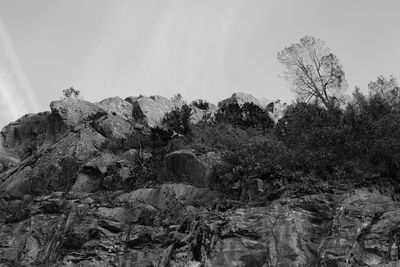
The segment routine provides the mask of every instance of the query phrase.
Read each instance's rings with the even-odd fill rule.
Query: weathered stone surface
[[[124,194],[119,197],[119,201],[132,202],[142,202],[147,203],[159,208],[164,209],[177,201],[182,202],[195,202],[206,203],[218,197],[218,194],[206,188],[197,188],[193,186],[189,185],[181,184],[164,184],[157,188],[148,188],[138,189],[130,193]]]
[[[4,154],[0,152],[0,173],[1,173],[9,169],[16,167],[19,163],[21,161],[14,157],[9,155],[10,154]]]
[[[41,146],[44,141],[46,135],[47,121],[50,112],[43,112],[41,113],[33,114],[29,114],[25,115],[19,119],[5,126],[1,131],[1,137],[0,139],[2,150],[11,156],[20,159],[24,159],[32,155]]]
[[[170,181],[179,182],[183,182],[199,187],[207,187],[211,186],[214,177],[215,171],[214,166],[220,162],[220,158],[215,153],[211,153],[197,157],[192,151],[188,150],[179,150],[166,155],[165,160],[166,170],[163,179]]]
[[[398,260],[398,252],[393,247],[398,248],[399,244],[400,203],[392,201],[389,197],[385,197],[379,194],[372,193],[366,191],[359,191],[355,194],[344,199],[336,209],[331,232],[326,242],[326,248],[322,256],[325,262],[336,262],[338,266],[344,266],[353,265],[360,266],[364,265],[371,266],[375,264],[386,264],[393,260]]]
[[[85,161],[89,159],[94,157],[101,147],[102,145],[106,140],[106,138],[97,132],[90,128],[86,128],[77,133],[77,138],[75,142],[71,143],[71,144],[75,145],[75,147],[74,154],[76,158],[82,161]]]
[[[130,135],[134,133],[134,128],[131,122],[130,122],[125,119],[123,119],[123,117],[111,114],[107,114],[109,115],[103,117],[99,119],[94,122],[94,126],[97,131],[107,138],[112,140],[119,139],[125,139]]]
[[[81,123],[84,123],[100,117],[106,114],[106,111],[97,105],[87,101],[81,100],[74,98],[67,98],[60,100],[51,102],[50,106],[52,113],[58,115],[66,126],[73,127]]]
[[[346,196],[316,195],[303,197],[299,199],[280,200],[267,207],[244,209],[238,209],[229,215],[229,224],[215,248],[216,254],[209,262],[209,266],[265,266],[306,266],[391,266],[390,262],[398,259],[397,252],[392,249],[398,247],[397,233],[399,229],[398,224],[400,208],[399,204],[382,195],[364,192],[358,192],[354,195]]]
[[[125,99],[127,101],[131,103],[133,107],[133,117],[137,120],[143,120],[150,127],[161,126],[161,122],[166,113],[171,111],[173,107],[173,103],[169,99],[159,96],[153,96],[149,97],[143,96],[138,97],[129,97]]]
[[[157,188],[141,189],[117,197],[113,206],[102,206],[101,199],[95,200],[87,194],[66,195],[58,193],[35,198],[26,205],[27,211],[12,220],[4,221],[0,220],[0,262],[10,265],[29,266],[35,263],[50,266],[121,266],[125,264],[133,266],[307,266],[398,266],[397,248],[399,244],[400,204],[379,194],[362,191],[358,191],[352,194],[334,195],[325,194],[305,196],[297,199],[279,199],[263,207],[238,208],[225,212],[208,212],[204,210],[196,215],[191,215],[189,206],[167,225],[162,217],[162,210],[166,208],[165,204],[173,197],[175,205],[187,205],[191,199],[203,198],[204,201],[210,201],[210,191],[186,185],[166,184]],[[169,210],[179,212],[179,206]]]
[[[133,108],[132,104],[127,101],[126,101],[119,97],[112,97],[105,99],[97,103],[96,104],[102,108],[104,110],[110,114],[117,115],[122,117],[127,120],[132,119]]]

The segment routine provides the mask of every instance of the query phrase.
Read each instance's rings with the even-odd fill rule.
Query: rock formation
[[[145,146],[152,142],[149,127],[159,126],[164,115],[173,109],[174,103],[164,97],[130,97],[125,100],[115,97],[95,104],[77,99],[65,99],[51,103],[51,112],[27,115],[5,127],[1,132],[0,159],[0,266],[247,266],[400,266],[398,251],[400,243],[400,203],[373,187],[293,196],[283,194],[267,199],[258,196],[267,194],[274,185],[272,177],[264,181],[253,177],[228,186],[240,191],[237,198],[231,198],[221,188],[219,170],[224,161],[218,151],[204,151],[198,146],[173,151],[160,158],[157,150],[147,151]],[[257,101],[246,94],[235,94],[227,100],[240,104]],[[151,168],[158,170],[154,175],[146,173]]]

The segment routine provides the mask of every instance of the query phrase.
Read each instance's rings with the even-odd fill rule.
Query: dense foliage
[[[259,179],[272,186],[276,192],[285,188],[294,192],[310,192],[329,190],[336,188],[346,189],[371,182],[377,184],[387,180],[393,185],[400,176],[400,113],[399,104],[387,95],[395,95],[392,90],[398,90],[393,85],[395,81],[378,78],[379,85],[390,91],[371,89],[368,95],[363,95],[357,87],[352,97],[346,106],[325,108],[320,105],[300,102],[288,106],[284,117],[275,124],[270,118],[267,110],[252,103],[220,105],[214,120],[193,125],[182,120],[184,112],[167,114],[166,119],[172,122],[167,129],[192,134],[173,138],[164,130],[156,129],[152,131],[159,131],[156,136],[162,141],[155,142],[164,149],[165,153],[182,148],[190,148],[201,154],[211,151],[219,152],[223,159],[223,164],[218,167],[220,190],[228,192],[236,182],[242,183],[249,179]],[[388,86],[382,85],[382,81],[390,82]],[[277,187],[272,185],[278,183]]]
[[[209,103],[207,101],[200,99],[196,101],[194,101],[193,100],[192,105],[202,110],[208,110],[209,108]]]
[[[268,108],[262,108],[252,103],[220,105],[213,119],[200,121],[197,125],[191,123],[191,108],[187,105],[175,108],[164,116],[162,127],[152,128],[147,135],[135,132],[125,140],[120,140],[107,145],[108,149],[117,152],[132,148],[140,151],[140,156],[135,159],[135,168],[131,170],[131,177],[126,180],[126,188],[131,189],[137,188],[139,184],[157,182],[158,177],[162,174],[163,158],[167,154],[180,149],[190,149],[201,155],[211,152],[217,153],[223,159],[217,167],[217,177],[213,186],[219,191],[233,197],[243,197],[244,188],[249,184],[262,183],[268,187],[259,198],[265,200],[278,197],[282,194],[300,194],[345,190],[359,186],[370,185],[390,188],[391,192],[397,191],[396,181],[400,176],[400,104],[394,97],[398,89],[396,80],[380,77],[377,82],[371,83],[369,95],[362,94],[357,87],[346,106],[327,108],[316,103],[299,102],[288,106],[282,119],[275,123],[271,120]],[[191,106],[206,108],[209,103],[199,101]],[[241,189],[241,193],[236,190],[238,184]]]
[[[191,130],[190,125],[191,108],[186,104],[185,104],[180,107],[175,107],[172,111],[167,113],[164,118],[162,122],[166,127],[168,129],[178,134],[186,135],[190,134]]]
[[[233,125],[239,127],[246,129],[251,128],[255,128],[259,129],[266,130],[272,127],[274,123],[269,116],[267,110],[262,108],[255,104],[250,102],[245,102],[242,106],[236,103],[231,103],[227,105],[223,104],[219,105],[219,109],[215,116],[216,121],[219,123],[228,123]]]

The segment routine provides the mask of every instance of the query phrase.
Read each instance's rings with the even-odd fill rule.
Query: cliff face
[[[398,259],[398,247],[400,240],[400,203],[376,190],[364,189],[341,191],[330,190],[326,193],[292,196],[283,194],[267,201],[256,201],[258,195],[263,194],[272,186],[254,178],[251,182],[228,185],[239,192],[237,198],[229,196],[219,182],[219,167],[223,160],[218,151],[210,152],[192,149],[178,149],[162,156],[154,150],[146,150],[146,144],[152,144],[150,127],[160,125],[163,115],[175,105],[162,97],[140,98],[129,97],[126,101],[119,98],[109,98],[96,104],[76,99],[67,99],[51,103],[51,112],[28,115],[5,127],[1,133],[0,164],[0,266],[400,266]],[[155,177],[145,175],[149,168],[157,169]],[[213,115],[215,106],[208,111]]]

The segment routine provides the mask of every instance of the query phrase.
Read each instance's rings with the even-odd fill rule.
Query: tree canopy
[[[396,79],[394,76],[390,76],[388,80],[384,75],[379,75],[381,76],[378,76],[377,80],[369,83],[368,86],[369,92],[371,96],[378,96],[384,101],[393,106],[398,105],[400,102],[400,88]]]
[[[284,76],[291,86],[300,101],[308,102],[321,103],[329,110],[341,101],[343,92],[347,85],[343,68],[338,58],[330,52],[329,48],[325,46],[325,43],[321,40],[311,36],[306,36],[301,38],[299,43],[292,44],[278,53],[278,60],[283,64],[286,69]]]

